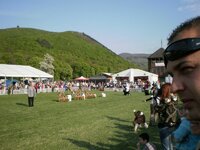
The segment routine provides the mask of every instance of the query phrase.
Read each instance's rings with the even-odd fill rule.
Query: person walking
[[[27,89],[28,99],[28,103],[29,107],[33,107],[34,105],[34,99],[36,95],[36,91],[32,81],[30,81]]]

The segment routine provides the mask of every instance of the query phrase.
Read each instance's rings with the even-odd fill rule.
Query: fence
[[[41,89],[42,88],[38,89],[37,88],[37,93],[43,93],[58,92],[62,92],[66,90],[63,88],[53,88],[55,89],[49,88],[45,88]],[[12,90],[11,89],[10,94],[27,94],[27,89],[23,88],[25,89],[20,89]],[[3,89],[5,90],[0,90],[0,95],[8,95],[8,90],[7,90]]]
[[[59,92],[63,92],[67,89],[63,88],[39,88],[41,89],[37,89],[37,93],[44,93]],[[20,89],[12,90],[11,89],[10,94],[27,94],[27,90],[25,87],[24,89]],[[122,92],[123,90],[123,88],[104,88],[105,91],[111,91]],[[140,88],[130,88],[130,91],[137,92],[142,92],[142,89]],[[0,95],[8,95],[8,90],[2,89],[4,90],[0,90]],[[79,89],[79,87],[72,87],[72,90],[75,91]],[[83,88],[85,89],[81,89],[84,90],[91,90],[87,88]]]

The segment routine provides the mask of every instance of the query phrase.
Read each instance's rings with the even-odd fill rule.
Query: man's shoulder
[[[146,143],[144,150],[156,150],[156,146],[152,143],[148,142],[149,143]]]

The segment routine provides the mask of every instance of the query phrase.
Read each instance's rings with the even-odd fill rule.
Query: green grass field
[[[138,135],[142,132],[146,132],[150,134],[151,141],[160,147],[160,143],[157,128],[155,127],[149,127],[148,129],[140,128],[138,132],[134,134],[132,125],[133,115],[133,109],[139,110],[143,110],[149,122],[149,102],[145,103],[144,100],[150,96],[144,96],[144,93],[138,93],[132,92],[130,96],[125,96],[120,92],[104,92],[107,94],[107,98],[98,97],[94,99],[88,99],[79,101],[75,100],[67,103],[57,102],[57,93],[46,93],[38,94],[35,100],[35,107],[28,107],[27,102],[27,95],[14,95],[0,96],[0,149],[4,150],[65,150],[110,150],[108,149],[117,150],[129,150],[136,149],[136,144],[138,140]],[[100,91],[96,91],[98,96]]]

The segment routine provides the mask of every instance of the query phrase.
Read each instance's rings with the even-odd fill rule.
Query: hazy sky
[[[98,41],[113,51],[118,54],[123,52],[134,53],[152,53],[161,47],[161,41],[162,39],[163,48],[166,48],[167,38],[173,29],[182,22],[192,17],[200,15],[200,0],[0,0],[0,28],[2,29],[15,27],[18,25],[21,27],[33,28],[56,32],[73,31],[84,32]]]

